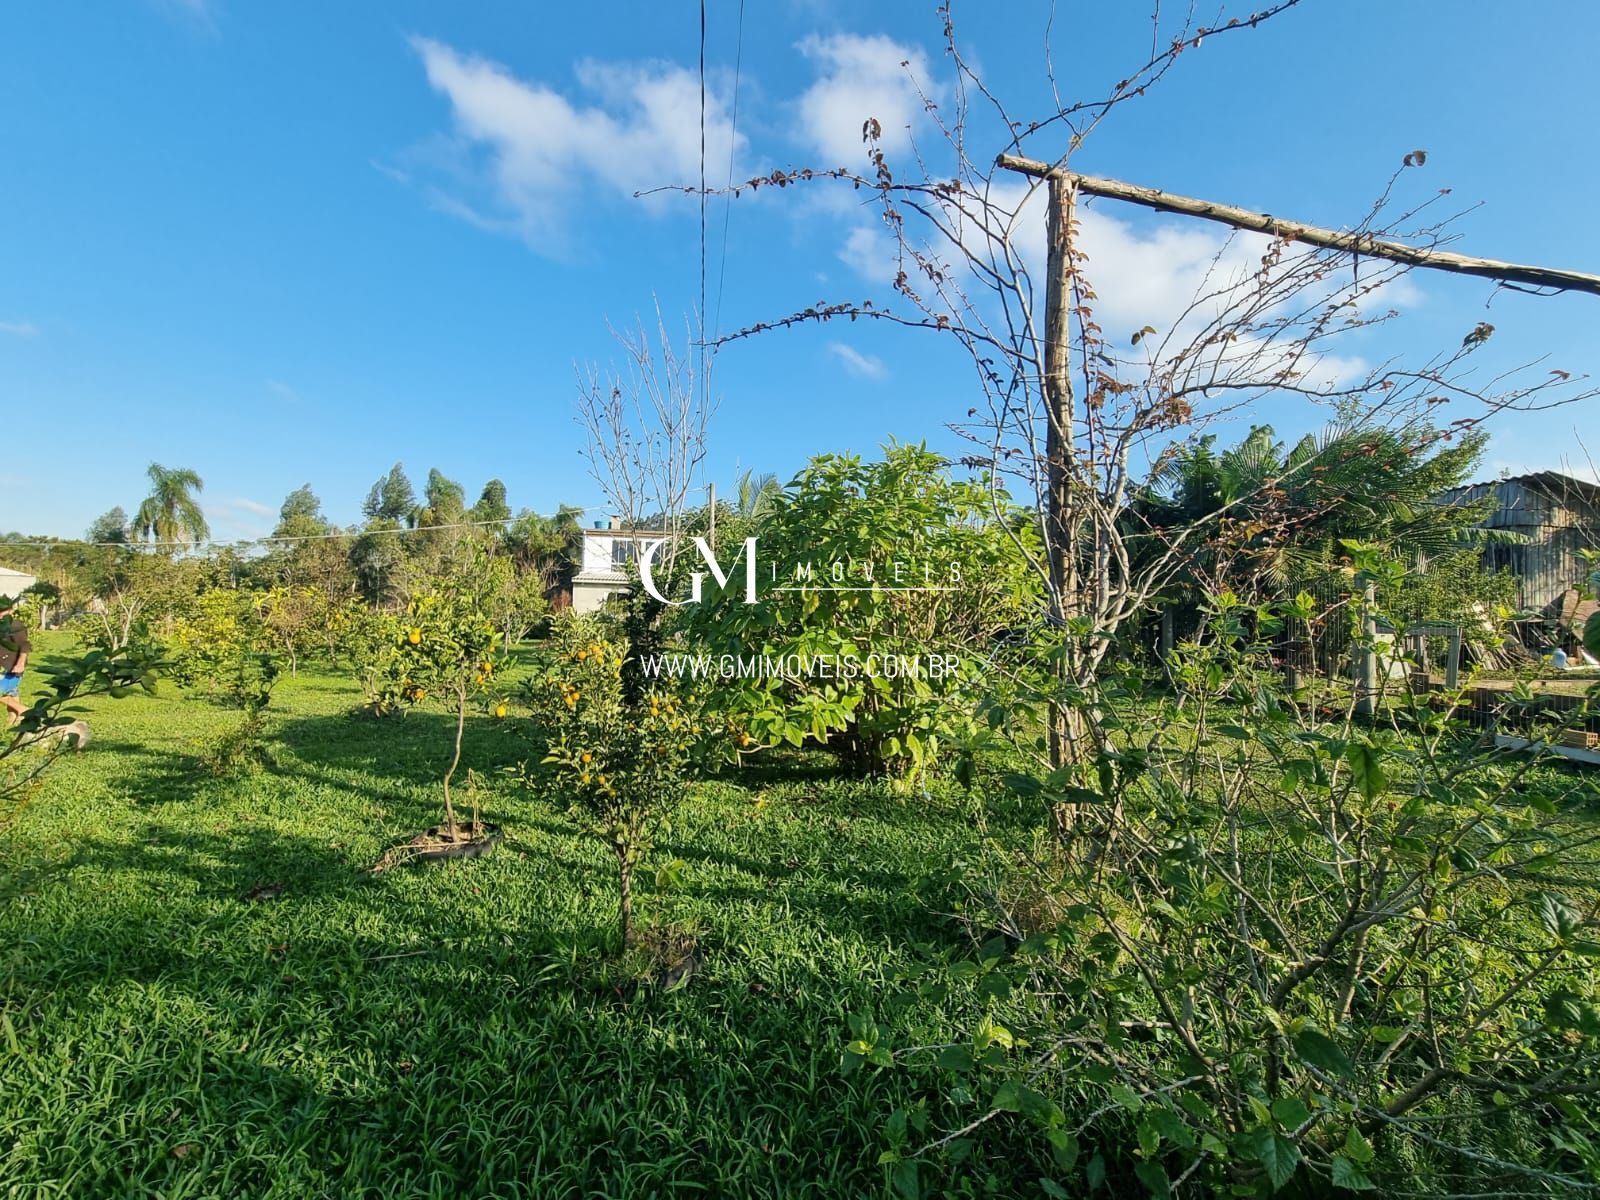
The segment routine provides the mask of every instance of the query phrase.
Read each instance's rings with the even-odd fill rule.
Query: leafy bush
[[[266,633],[288,661],[291,675],[297,674],[299,662],[309,650],[323,643],[322,634],[333,622],[334,608],[326,593],[316,586],[276,586],[260,597],[260,619]]]
[[[402,660],[403,625],[398,615],[373,608],[359,600],[350,600],[333,615],[337,657],[351,668],[364,699],[357,711],[362,716],[391,717],[403,714],[416,688],[406,683],[406,668]]]
[[[412,703],[422,702],[431,692],[447,703],[456,719],[452,755],[442,778],[446,837],[455,841],[460,835],[450,789],[452,780],[459,765],[467,710],[472,699],[489,691],[493,683],[501,636],[485,612],[480,574],[465,572],[442,581],[440,588],[412,599],[402,619],[398,643],[403,695]],[[480,833],[475,812],[472,834]]]
[[[692,751],[703,742],[704,729],[692,700],[656,689],[628,699],[623,688],[624,643],[600,619],[562,615],[556,619],[549,643],[550,665],[544,674],[528,683],[527,695],[536,720],[546,733],[545,777],[569,803],[569,811],[587,831],[604,842],[615,856],[618,870],[620,938],[625,950],[633,939],[632,888],[635,868],[667,821],[682,792]]]
[[[199,595],[182,618],[177,621],[165,645],[171,664],[170,675],[175,681],[218,702],[239,708],[261,708],[266,704],[278,671],[271,653],[272,640],[262,618],[262,594],[240,589],[216,589]]]
[[[199,756],[199,762],[205,771],[216,778],[231,778],[245,774],[264,766],[273,766],[273,758],[266,745],[267,714],[265,704],[250,707],[238,723],[210,739]]]
[[[1039,616],[1039,590],[1020,546],[1034,543],[1033,530],[985,480],[953,481],[942,458],[919,446],[890,446],[881,462],[836,455],[820,456],[774,501],[756,539],[761,563],[758,603],[741,604],[742,575],[733,574],[725,597],[707,582],[707,602],[683,608],[688,642],[720,655],[832,662],[839,670],[720,681],[712,696],[719,710],[763,744],[824,743],[853,769],[877,773],[916,773],[932,763],[953,725],[962,724],[974,704],[985,658],[997,634]]]
[[[1571,1194],[1600,1180],[1592,1094],[1600,1084],[1600,947],[1593,896],[1572,886],[1593,873],[1589,834],[1562,813],[1562,796],[1594,798],[1583,780],[1531,786],[1529,762],[1504,762],[1422,697],[1406,699],[1381,722],[1315,723],[1280,693],[1269,650],[1276,614],[1223,601],[1176,658],[1182,695],[1129,723],[1105,714],[1114,737],[1097,759],[1094,785],[1063,794],[1049,777],[1012,780],[1024,799],[1095,806],[1108,815],[1094,844],[978,856],[952,873],[970,897],[963,913],[973,951],[929,958],[904,981],[921,998],[943,997],[962,1018],[946,1033],[895,1025],[895,1006],[853,1018],[845,1066],[911,1070],[927,1083],[927,1105],[890,1115],[886,1157],[903,1194],[916,1194],[930,1171],[971,1174],[1015,1138],[1034,1138],[1054,1196],[1103,1187],[1111,1194],[1325,1194],[1331,1189],[1419,1193]]]

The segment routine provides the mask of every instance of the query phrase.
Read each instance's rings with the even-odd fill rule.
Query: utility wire
[[[397,535],[506,525],[522,518],[519,514],[506,518],[482,521],[458,522],[421,526],[401,526],[392,528],[350,529],[303,535],[274,535],[245,539],[208,539],[201,541],[87,541],[79,539],[60,539],[53,541],[19,541],[0,538],[0,554],[8,547],[37,548],[117,547],[127,549],[203,549],[355,538],[376,535]],[[607,507],[603,504],[583,507],[567,506],[570,512],[587,512]]]
[[[699,189],[699,313],[702,371],[704,376],[707,285],[707,177],[706,126],[707,101],[706,54],[707,19],[705,0],[700,0],[699,9],[699,132],[700,136]]]
[[[724,217],[720,255],[718,294],[713,330],[714,337],[720,337],[721,330],[720,319],[725,282],[728,236],[731,216],[732,188],[735,168],[734,157],[736,145],[739,108],[739,96],[742,66],[742,39],[745,5],[743,0],[739,0],[734,81],[733,87],[727,179],[724,200]]]

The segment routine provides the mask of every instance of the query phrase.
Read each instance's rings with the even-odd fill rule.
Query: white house
[[[571,580],[571,601],[573,611],[580,614],[597,611],[608,597],[629,593],[632,587],[627,568],[637,561],[647,544],[660,536],[659,532],[622,530],[618,519],[614,517],[608,525],[584,530],[581,570]]]
[[[20,597],[23,592],[34,585],[37,581],[36,577],[21,571],[0,566],[0,595],[14,600]]]

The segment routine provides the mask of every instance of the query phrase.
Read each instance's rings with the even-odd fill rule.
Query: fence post
[[[1357,715],[1369,718],[1375,716],[1378,690],[1378,677],[1376,643],[1376,620],[1373,610],[1375,603],[1375,586],[1369,582],[1365,588],[1362,622],[1363,642],[1360,653],[1360,665],[1356,706]]]
[[[1448,638],[1448,657],[1446,665],[1445,680],[1447,689],[1453,691],[1458,687],[1459,679],[1459,663],[1463,639],[1461,627],[1455,626]]]

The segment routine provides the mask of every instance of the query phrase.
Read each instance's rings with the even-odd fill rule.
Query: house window
[[[611,548],[611,561],[613,568],[620,569],[635,561],[639,555],[637,545],[633,540],[617,539],[612,541]]]

